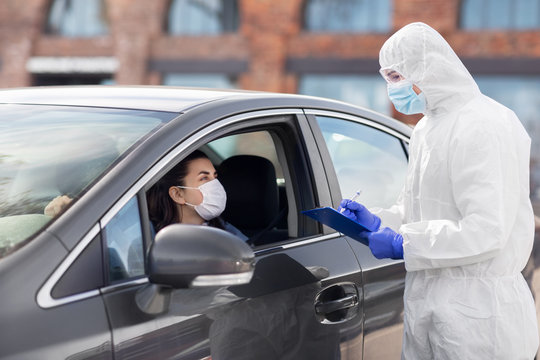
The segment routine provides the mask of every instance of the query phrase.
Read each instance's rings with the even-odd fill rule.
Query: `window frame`
[[[41,308],[46,309],[55,307],[74,302],[86,299],[100,295],[100,289],[94,289],[75,294],[72,294],[64,297],[56,298],[52,297],[53,290],[58,283],[59,283],[66,272],[68,272],[71,265],[77,261],[81,254],[83,254],[85,250],[100,234],[101,228],[97,222],[81,239],[77,244],[49,277],[39,290],[36,297],[36,302]],[[95,266],[105,266],[101,263]]]
[[[103,258],[103,245],[101,233],[98,233],[85,247],[80,254],[70,265],[54,285],[51,290],[51,298],[58,299],[66,298],[93,291],[102,287],[106,284],[106,274],[104,273]],[[73,290],[73,286],[81,288],[81,284],[87,289],[81,290]],[[87,286],[93,282],[100,282],[94,286]],[[55,292],[60,293],[55,297]],[[90,278],[86,273],[90,272]],[[95,270],[86,271],[90,268]]]
[[[146,223],[143,210],[141,203],[141,199],[144,198],[144,206],[146,206],[146,196],[141,196],[141,192],[138,192],[135,196],[128,200],[125,205],[118,210],[114,216],[112,216],[107,224],[101,224],[100,232],[101,236],[102,259],[104,280],[105,286],[118,284],[146,277],[147,270],[146,257],[147,249],[149,245],[149,239],[152,238],[147,236],[151,233],[151,231],[148,224],[142,225]],[[110,254],[108,250],[109,247],[106,229],[110,221],[118,215],[122,209],[124,209],[132,199],[136,199],[137,203],[137,215],[139,219],[140,230],[143,253],[143,260],[144,270],[143,274],[134,276],[128,276],[124,278],[115,280],[111,279],[110,274]]]
[[[268,131],[274,141],[274,146],[285,176],[289,172],[290,178],[285,177],[285,184],[290,183],[292,187],[287,188],[287,197],[290,215],[296,209],[316,207],[321,196],[319,187],[315,186],[321,182],[314,179],[318,176],[313,174],[310,163],[311,154],[306,147],[305,131],[299,123],[306,120],[301,109],[279,109],[251,113],[240,121],[229,123],[218,131],[214,131],[200,139],[166,164],[144,187],[143,192],[148,191],[158,180],[162,176],[190,152],[203,146],[214,140],[235,134],[262,131]],[[296,221],[292,221],[289,216],[289,235],[297,235],[284,241],[257,246],[255,250],[265,250],[300,241],[310,237],[323,235],[319,224],[297,212]],[[293,153],[297,156],[293,160],[290,156],[286,157],[286,162],[279,156],[285,154]],[[224,123],[231,119],[244,117],[240,115],[224,119]],[[275,143],[276,136],[280,139],[281,144]],[[287,136],[291,137],[288,141],[283,139]],[[142,221],[147,222],[149,227],[148,217]],[[292,167],[296,171],[289,171]],[[299,181],[304,182],[299,186]],[[296,229],[291,229],[292,225]]]

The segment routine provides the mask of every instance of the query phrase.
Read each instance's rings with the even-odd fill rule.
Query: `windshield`
[[[20,105],[0,105],[0,258],[18,245],[35,234],[68,205],[74,201],[134,144],[172,118],[176,114],[162,112],[58,106]]]

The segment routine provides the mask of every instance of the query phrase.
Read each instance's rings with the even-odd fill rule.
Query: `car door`
[[[157,358],[192,359],[359,359],[362,353],[362,277],[358,262],[347,239],[322,227],[316,222],[302,215],[300,211],[331,204],[329,186],[311,129],[302,111],[293,109],[276,109],[242,114],[222,120],[210,129],[199,131],[188,140],[180,144],[142,178],[102,220],[104,246],[108,255],[108,286],[101,289],[111,325],[115,359],[153,359]],[[271,228],[255,231],[263,241],[252,244],[256,259],[254,275],[249,284],[225,287],[198,287],[173,290],[166,310],[155,314],[140,304],[145,287],[153,286],[141,271],[145,268],[140,256],[153,238],[145,201],[145,191],[178,161],[196,148],[205,150],[213,157],[219,171],[223,158],[218,148],[224,144],[234,147],[233,156],[258,153],[257,157],[266,157],[278,167],[273,183],[281,192],[279,209],[287,209],[285,217],[271,223]],[[250,223],[242,224],[242,218],[230,215],[231,224],[248,233]],[[243,209],[247,217],[266,207],[261,197],[259,207]]]
[[[341,198],[350,198],[358,191],[362,192],[357,201],[368,207],[377,207],[388,208],[396,202],[405,181],[407,165],[407,149],[408,139],[406,129],[398,131],[383,123],[360,117],[334,112],[311,110],[306,111],[324,161],[329,181],[333,186],[332,191],[335,207]],[[401,350],[403,322],[403,296],[405,271],[403,261],[384,259],[380,260],[375,258],[367,246],[351,238],[347,238],[356,255],[362,270],[364,289],[364,359],[399,358]]]
[[[150,133],[172,119],[176,114],[100,107],[96,102],[91,106],[52,105],[53,99],[49,105],[27,105],[3,104],[0,122],[0,169],[0,304],[0,359],[113,359],[112,339],[109,321],[100,291],[104,287],[102,247],[99,218],[118,194],[111,186],[104,186],[119,158],[125,156],[134,143],[141,141]],[[26,98],[32,90],[27,89],[16,92]],[[100,196],[101,190],[107,190],[107,196]],[[57,100],[64,97],[51,96]]]

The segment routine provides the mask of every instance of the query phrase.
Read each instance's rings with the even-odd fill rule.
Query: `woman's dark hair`
[[[155,184],[150,189],[146,194],[150,219],[154,226],[156,232],[171,224],[178,223],[182,215],[178,213],[178,205],[173,201],[169,195],[169,188],[173,186],[185,186],[185,178],[188,172],[189,164],[194,160],[203,158],[208,159],[207,155],[203,152],[199,150],[195,150],[181,161]],[[208,221],[210,226],[217,227],[223,229],[223,222],[219,217]]]

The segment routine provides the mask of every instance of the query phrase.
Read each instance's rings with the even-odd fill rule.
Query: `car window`
[[[321,130],[335,169],[341,192],[342,198],[351,198],[357,191],[361,190],[360,201],[368,207],[373,206],[389,207],[395,203],[404,184],[407,166],[407,158],[402,141],[394,136],[378,129],[353,121],[330,117],[317,116],[317,121]]]
[[[165,122],[173,118],[174,114],[160,112],[60,106],[24,105],[0,105],[0,257],[9,252],[22,242],[36,233],[67,205],[78,197],[137,142],[149,134]]]
[[[106,255],[108,263],[108,277],[110,282],[114,282],[126,279],[144,275],[144,255],[143,238],[137,198],[133,197],[109,222],[105,227],[104,231],[106,246]]]
[[[222,136],[201,146],[198,150],[202,151],[212,162],[217,171],[219,181],[225,190],[227,199],[225,208],[217,222],[213,219],[208,221],[208,225],[222,227],[254,246],[264,245],[316,234],[321,231],[319,227],[302,216],[300,211],[315,208],[315,199],[306,161],[296,132],[282,124],[279,126],[271,126],[271,130],[256,130]],[[169,180],[177,178],[173,173],[180,171],[177,163],[170,166],[171,170],[154,183],[146,193],[149,213],[153,228],[159,231],[164,225],[179,221],[168,216],[174,211],[162,211],[171,201],[166,190],[175,184]],[[158,203],[164,206],[157,207]],[[177,217],[184,216],[178,213]]]

